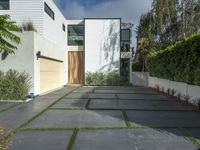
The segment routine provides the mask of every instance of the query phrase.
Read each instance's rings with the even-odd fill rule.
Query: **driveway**
[[[187,106],[166,97],[148,89],[141,87],[79,87],[77,88],[67,87],[62,89],[37,98],[35,100],[25,104],[5,103],[0,103],[0,126],[4,126],[6,131],[12,128],[16,131],[12,139],[10,149],[13,150],[68,150],[123,150],[199,150],[200,146],[200,114],[196,107]]]

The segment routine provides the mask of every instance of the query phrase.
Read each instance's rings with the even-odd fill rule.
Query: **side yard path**
[[[35,100],[25,104],[4,104],[0,105],[0,125],[4,126],[7,131],[13,127],[16,131],[12,140],[10,149],[13,150],[67,150],[109,150],[113,149],[118,150],[190,150],[200,150],[200,114],[196,107],[182,105],[178,102],[163,96],[155,92],[142,87],[82,87],[74,88],[68,87],[40,97]]]

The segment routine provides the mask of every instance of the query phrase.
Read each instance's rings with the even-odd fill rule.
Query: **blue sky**
[[[152,0],[54,0],[57,5],[63,13],[67,19],[82,19],[86,17],[103,17],[103,18],[107,17],[122,18],[122,21],[130,22],[134,24],[134,28],[138,25],[139,19],[141,15],[149,10],[150,10],[151,6]],[[135,45],[135,34],[133,31],[133,45]]]

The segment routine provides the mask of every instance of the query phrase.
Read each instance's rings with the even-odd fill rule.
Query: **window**
[[[45,12],[54,20],[54,13],[50,7],[45,3],[43,4],[45,4],[44,7]]]
[[[65,33],[66,28],[65,30],[65,26],[66,25],[62,24],[62,28]]]
[[[130,37],[131,39],[130,35],[131,36],[130,34],[130,30],[128,29],[122,29],[121,32],[121,37],[122,41],[130,41]]]
[[[68,45],[73,46],[81,46],[83,45],[84,37],[84,26],[82,25],[68,25]]]
[[[0,0],[0,10],[9,10],[9,0]]]

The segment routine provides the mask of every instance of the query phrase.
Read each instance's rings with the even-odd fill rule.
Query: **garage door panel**
[[[57,88],[62,86],[62,68],[63,63],[61,62],[56,61],[42,58],[40,60],[40,93],[48,92],[49,91]]]

